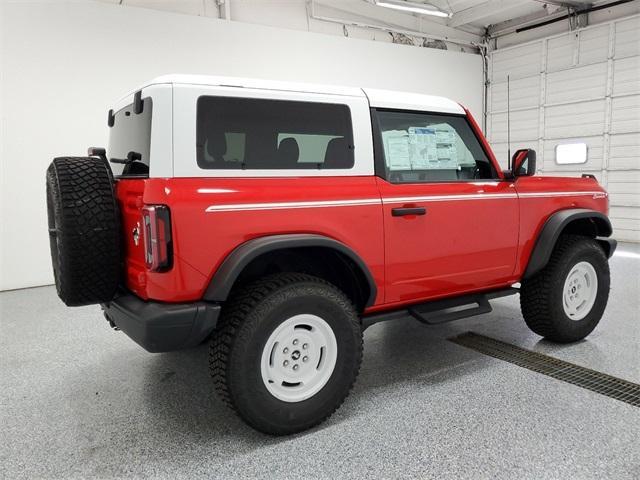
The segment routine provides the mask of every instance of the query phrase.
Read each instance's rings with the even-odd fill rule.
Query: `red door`
[[[393,184],[378,178],[379,189],[382,195],[385,235],[386,288],[385,303],[407,302],[507,285],[513,280],[518,238],[518,199],[512,182],[489,181],[441,183],[413,183]]]

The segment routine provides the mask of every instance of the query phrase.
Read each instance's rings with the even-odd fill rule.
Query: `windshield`
[[[152,99],[148,97],[143,99],[143,111],[139,114],[135,114],[133,110],[133,104],[128,105],[114,114],[114,125],[110,129],[109,146],[107,152],[109,160],[125,160],[128,156],[137,159],[127,164],[111,161],[111,167],[115,176],[148,176],[150,161],[151,120],[152,116]]]

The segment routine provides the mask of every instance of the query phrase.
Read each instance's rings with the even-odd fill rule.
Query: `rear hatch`
[[[107,153],[116,182],[116,193],[122,218],[122,231],[124,259],[124,282],[127,288],[145,299],[146,269],[143,226],[143,196],[149,175],[150,159],[151,123],[153,106],[151,97],[142,99],[137,93],[132,102],[116,112],[109,112],[110,137]]]

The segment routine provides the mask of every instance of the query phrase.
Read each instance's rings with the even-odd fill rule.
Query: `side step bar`
[[[363,317],[363,328],[365,329],[376,323],[411,316],[423,323],[431,325],[437,325],[460,319],[491,312],[492,310],[489,300],[518,293],[520,289],[511,287],[510,288],[479,294],[474,294],[432,301],[412,306],[406,309],[380,313]]]
[[[489,301],[485,295],[477,295],[467,296],[464,298],[455,298],[436,301],[411,307],[408,310],[409,314],[419,321],[428,324],[435,325],[482,314],[491,312],[492,308]]]

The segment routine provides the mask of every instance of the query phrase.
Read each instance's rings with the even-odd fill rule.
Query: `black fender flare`
[[[366,302],[365,307],[373,306],[377,293],[376,284],[365,262],[348,246],[334,239],[316,234],[279,234],[252,239],[236,247],[223,261],[212,277],[202,300],[213,302],[222,302],[227,299],[235,281],[249,263],[260,255],[277,250],[308,247],[324,247],[332,249],[348,257],[361,271],[367,281],[370,292]]]
[[[545,267],[549,261],[553,250],[560,235],[567,226],[572,222],[578,220],[592,220],[595,229],[597,237],[609,237],[612,233],[612,227],[609,218],[601,212],[587,209],[567,209],[556,212],[548,218],[538,236],[523,277],[523,279],[528,279]],[[606,238],[596,238],[609,258],[612,254],[616,246],[615,240]]]

